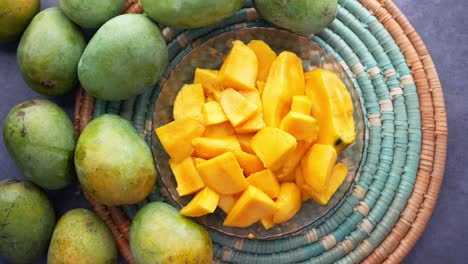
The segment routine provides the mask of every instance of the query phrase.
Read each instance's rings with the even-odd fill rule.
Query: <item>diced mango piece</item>
[[[226,226],[237,227],[246,227],[251,225],[263,218],[274,213],[276,208],[275,202],[263,192],[259,189],[253,185],[249,185],[236,202],[231,210],[225,219],[223,224]]]
[[[277,56],[276,54],[264,41],[260,40],[251,40],[248,45],[255,53],[257,57],[258,61],[258,71],[257,80],[259,80],[265,82],[268,76],[268,75],[271,65],[276,58]]]
[[[201,137],[196,138],[192,140],[192,145],[194,149],[194,153],[193,154],[197,157],[208,159],[213,158],[223,153],[230,151],[237,150],[242,150],[236,136],[231,134],[230,136],[226,136],[217,138]]]
[[[294,171],[290,173],[285,175],[278,175],[278,172],[275,173],[276,178],[277,178],[279,183],[291,182],[295,182],[295,173]]]
[[[346,167],[343,163],[337,163],[333,169],[332,174],[330,178],[330,182],[327,189],[322,192],[317,192],[313,191],[311,187],[307,185],[303,187],[307,192],[308,195],[318,203],[322,205],[326,205],[329,201],[333,195],[338,189],[345,179],[348,173],[348,169]]]
[[[191,118],[185,118],[187,119],[176,120],[158,128],[155,131],[161,143],[168,154],[172,159],[176,162],[180,161],[190,156],[193,152],[193,148],[191,143],[194,138],[202,136],[205,130],[205,126],[199,121],[195,119]]]
[[[293,96],[291,108],[291,112],[294,112],[307,115],[310,115],[312,107],[312,103],[309,97],[308,97],[304,95],[300,96]]]
[[[270,170],[266,169],[261,171],[254,173],[247,177],[247,181],[252,185],[258,188],[267,194],[270,198],[274,199],[278,197],[278,194],[280,190],[280,186],[276,178]]]
[[[258,110],[258,106],[250,102],[240,93],[233,89],[230,88],[225,90],[221,93],[219,102],[223,110],[231,124],[235,127],[240,124],[247,120],[255,114]]]
[[[177,183],[177,191],[180,196],[191,194],[198,191],[204,187],[205,185],[198,172],[195,167],[195,163],[192,157],[188,157],[179,162],[174,162],[173,160],[169,160],[169,164],[174,175]]]
[[[264,169],[264,166],[261,160],[256,156],[245,152],[241,150],[234,150],[233,153],[234,153],[239,164],[242,169],[243,169],[244,175],[250,175],[253,173],[260,171]]]
[[[302,160],[301,165],[303,170],[303,176],[305,180],[306,184],[310,186],[313,192],[318,193],[323,193],[329,186],[331,174],[334,166],[336,162],[337,154],[334,148],[330,145],[314,144],[306,154]]]
[[[195,157],[194,158],[195,165],[197,165],[205,161],[206,161],[206,159]]]
[[[290,110],[293,96],[298,95],[304,95],[304,88],[305,84],[301,58],[296,57],[298,56],[292,52],[284,51],[277,58],[273,63],[270,70],[262,95],[263,110],[265,122],[267,126],[275,127],[279,127],[281,121],[287,114]]]
[[[220,195],[208,187],[205,187],[195,195],[193,199],[184,207],[180,211],[181,214],[186,216],[193,217],[197,217],[205,215],[214,212],[218,204]]]
[[[282,167],[290,153],[292,153],[295,149],[297,144],[295,138],[286,132],[280,129],[270,127],[266,127],[261,130],[252,138],[251,142],[251,146],[255,153],[262,161],[265,167],[273,171],[276,171]]]
[[[228,120],[222,109],[220,105],[217,101],[209,101],[211,102],[206,102],[202,107],[202,112],[204,119],[205,124],[208,125],[213,125],[222,123]]]
[[[312,197],[308,194],[310,193],[304,189],[304,187],[308,188],[308,187],[305,182],[302,172],[302,167],[300,166],[298,166],[295,171],[295,182],[297,186],[301,189],[301,198],[303,202],[311,198]]]
[[[306,95],[312,100],[312,115],[318,120],[320,127],[317,143],[324,144],[333,145],[338,153],[355,141],[355,130],[353,112],[353,106],[351,97],[345,86],[338,76],[333,72],[322,69],[317,69],[306,73]]]
[[[233,88],[237,90],[247,90],[254,89],[258,71],[258,61],[255,52],[241,41],[235,40],[233,43],[233,47],[225,59],[218,74],[218,82],[225,88]]]
[[[175,99],[174,103],[173,112],[174,120],[178,120],[186,118],[193,118],[198,120],[204,123],[204,119],[202,113],[202,107],[205,103],[205,97],[203,89],[201,84],[185,84],[182,88],[178,93]]]
[[[235,134],[235,130],[229,122],[222,122],[224,123],[213,125],[207,126],[203,135],[205,137],[221,137],[233,135]]]
[[[260,95],[257,90],[253,90],[249,91],[241,91],[240,93],[250,102],[258,106],[258,108],[255,114],[250,118],[246,121],[239,125],[235,127],[236,132],[239,133],[251,133],[256,132],[265,127],[265,123],[263,119],[263,113],[261,99]]]
[[[304,140],[310,142],[316,141],[319,131],[319,125],[316,119],[311,116],[291,111],[285,116],[281,122],[280,127],[283,130],[294,136],[298,140]]]
[[[238,198],[234,195],[221,195],[219,201],[218,206],[227,214],[229,213],[234,205]]]
[[[273,215],[269,215],[269,216],[264,217],[260,219],[260,221],[264,228],[267,230],[274,226],[275,224],[273,220]]]
[[[255,135],[252,133],[248,134],[237,134],[237,137],[240,144],[242,150],[250,154],[255,154],[252,148],[250,143],[252,138]]]
[[[280,189],[278,197],[276,201],[276,210],[273,217],[273,222],[276,224],[283,223],[289,220],[300,210],[302,201],[301,198],[301,191],[295,183],[291,183],[281,183]]]
[[[303,157],[309,148],[310,148],[311,144],[310,142],[302,141],[297,141],[297,144],[295,149],[287,158],[287,159],[281,169],[274,173],[280,182],[285,182],[290,181],[291,178],[295,178],[294,173],[295,170],[301,161]]]
[[[258,81],[257,79],[256,86],[257,84],[257,89],[259,92],[260,96],[262,96],[265,85],[265,82],[261,81]]]
[[[197,83],[201,84],[204,90],[205,95],[208,97],[213,96],[211,97],[215,98],[214,94],[216,93],[220,93],[222,91],[222,87],[218,84],[217,79],[218,71],[214,70],[198,68],[195,71],[194,83],[197,84]]]
[[[245,178],[239,164],[236,159],[235,155],[231,152],[227,152],[197,165],[196,167],[206,186],[211,188],[220,194],[234,194],[242,191],[249,185]]]

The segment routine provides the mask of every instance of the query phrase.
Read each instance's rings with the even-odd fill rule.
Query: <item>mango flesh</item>
[[[169,163],[177,183],[177,187],[176,189],[179,195],[182,196],[190,194],[198,191],[204,187],[204,183],[195,167],[195,160],[191,157],[189,157],[179,162],[174,162],[173,160],[169,160]]]
[[[270,170],[266,169],[252,174],[247,177],[247,181],[252,185],[258,188],[268,195],[271,199],[276,199],[278,196],[280,190],[280,186],[275,176]]]
[[[125,5],[126,0],[102,0],[98,1],[88,0],[58,0],[58,3],[63,12],[74,22],[82,27],[87,28],[98,28],[110,19],[122,13]]]
[[[137,264],[152,263],[211,263],[213,259],[213,252],[212,243],[207,231],[197,224],[180,214],[176,209],[169,205],[161,202],[153,202],[144,206],[137,214],[132,223],[130,233],[130,245],[132,254]]]
[[[55,223],[55,216],[53,207],[47,197],[41,190],[31,183],[27,181],[23,182],[15,180],[0,180],[0,223],[2,223],[0,227],[0,255],[8,261],[12,263],[31,263],[43,254],[48,247]]]
[[[118,255],[115,243],[112,235],[105,223],[101,220],[91,211],[84,209],[75,209],[68,212],[60,218],[55,228],[50,244],[47,257],[47,264],[53,264],[94,263],[98,264],[111,263],[117,263]]]
[[[40,0],[5,0],[0,2],[0,10],[2,10],[0,16],[0,42],[9,41],[13,40],[19,36],[26,28],[35,15],[39,12],[40,6]]]
[[[36,15],[24,33],[18,47],[17,58],[21,73],[28,86],[37,92],[45,95],[52,96],[65,94],[75,88],[78,82],[77,69],[80,58],[86,46],[85,40],[81,32],[75,24],[69,20],[59,8],[48,8]]]
[[[174,102],[174,106],[173,111],[174,120],[178,120],[186,118],[193,118],[199,120],[200,122],[204,122],[204,117],[202,113],[202,108],[205,103],[205,97],[202,85],[200,84],[188,84],[183,86],[179,92],[178,92]]]
[[[90,41],[83,53],[78,66],[78,74],[82,87],[91,95],[102,100],[122,100],[140,94],[157,83],[168,65],[168,51],[163,37],[158,27],[144,15],[138,14],[125,14],[113,18],[104,24],[96,33]]]
[[[273,216],[273,222],[277,224],[285,222],[289,220],[300,210],[302,201],[301,198],[301,191],[298,186],[294,183],[287,182],[281,184],[280,189],[276,203],[276,210]]]
[[[264,19],[274,24],[299,34],[306,35],[317,33],[321,31],[334,20],[337,14],[338,0],[297,0],[293,1],[273,0],[255,0],[255,7]]]
[[[306,184],[310,186],[313,191],[317,193],[322,193],[328,188],[330,181],[331,174],[334,166],[336,162],[337,154],[334,148],[330,145],[314,144],[306,154],[302,160],[301,164],[303,172],[303,176]]]
[[[303,185],[303,189],[309,197],[313,199],[318,203],[322,205],[326,205],[329,201],[333,195],[346,178],[348,171],[347,167],[343,163],[339,163],[334,166],[332,173],[330,177],[330,181],[328,187],[321,192],[316,192],[307,184]]]
[[[216,94],[220,93],[222,91],[222,87],[217,83],[217,78],[218,72],[219,71],[206,69],[198,68],[195,71],[194,84],[198,83],[202,85],[204,92],[206,96],[216,98]]]
[[[242,7],[244,0],[160,0],[156,1],[148,0],[142,0],[141,3],[144,11],[150,18],[159,23],[168,26],[184,29],[203,27],[215,24],[231,16]]]
[[[22,172],[35,183],[46,189],[59,189],[64,187],[70,183],[75,175],[74,170],[73,158],[76,141],[76,134],[72,123],[68,116],[59,106],[45,99],[37,99],[17,104],[10,112],[4,121],[3,130],[3,137],[6,148],[13,159]]]
[[[241,148],[236,136],[232,135],[231,136],[227,136],[216,138],[202,137],[198,137],[192,140],[192,145],[194,149],[193,156],[209,159],[213,158],[221,154],[225,153],[229,151],[240,150]]]
[[[75,165],[78,178],[84,190],[96,200],[101,203],[107,205],[112,205],[133,204],[141,201],[148,195],[155,185],[157,175],[151,150],[146,143],[128,121],[118,116],[107,114],[98,117],[88,124],[82,133],[77,144],[75,154]]]
[[[231,124],[228,122],[224,122],[219,124],[206,126],[205,130],[203,134],[204,137],[212,137],[216,138],[234,135],[235,131]]]
[[[219,102],[227,118],[234,127],[238,126],[247,120],[255,114],[258,110],[258,106],[252,103],[248,100],[240,93],[233,89],[230,88],[223,91],[220,95]]]
[[[254,90],[258,71],[258,60],[256,55],[253,50],[246,45],[242,41],[236,40],[232,42],[233,46],[223,63],[219,71],[217,79],[218,82],[224,89],[231,88],[238,90]]]
[[[183,215],[193,217],[199,217],[214,212],[217,207],[220,197],[220,195],[209,188],[209,187],[205,187],[195,195],[193,199],[184,207],[181,209],[180,213]]]
[[[257,81],[264,82],[266,82],[269,72],[271,66],[273,62],[276,58],[277,56],[276,54],[264,41],[260,40],[251,40],[248,45],[255,53],[257,57],[258,61],[258,68]]]

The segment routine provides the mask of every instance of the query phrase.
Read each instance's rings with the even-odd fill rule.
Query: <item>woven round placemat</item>
[[[313,226],[285,238],[273,240],[255,240],[231,238],[209,229],[215,252],[215,262],[256,263],[288,263],[299,262],[322,263],[379,263],[383,262],[398,263],[406,256],[422,233],[429,220],[436,202],[444,174],[447,140],[447,125],[443,93],[434,64],[423,42],[415,30],[395,4],[389,0],[339,0],[338,18],[327,28],[320,33],[309,37],[334,56],[341,64],[353,81],[363,103],[367,126],[365,154],[352,190],[338,206]],[[81,88],[77,90],[75,113],[75,128],[79,134],[92,118],[105,113],[119,114],[130,121],[150,145],[153,130],[152,123],[154,106],[162,83],[181,58],[194,48],[210,38],[226,31],[249,27],[273,27],[260,18],[249,0],[245,6],[232,17],[213,27],[184,31],[163,27],[163,33],[167,41],[171,61],[162,81],[152,89],[139,96],[124,101],[110,102],[94,99]],[[120,252],[129,263],[134,263],[129,247],[129,234],[130,220],[147,201],[164,200],[168,193],[158,184],[147,200],[137,205],[118,207],[109,207],[98,204],[85,194],[94,209],[110,228],[116,240]],[[128,0],[125,13],[142,13],[138,0]]]

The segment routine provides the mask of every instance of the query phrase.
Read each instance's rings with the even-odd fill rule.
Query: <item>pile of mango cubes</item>
[[[156,134],[170,158],[169,162],[177,184],[177,191],[180,196],[195,195],[181,211],[184,216],[197,217],[212,213],[219,207],[227,214],[223,225],[234,227],[247,227],[259,221],[266,229],[291,219],[300,209],[303,201],[311,199],[324,206],[349,174],[346,166],[336,162],[338,154],[355,140],[352,99],[345,86],[336,74],[327,70],[319,69],[304,73],[301,59],[293,52],[283,51],[278,55],[263,41],[253,40],[247,45],[237,39],[219,71],[196,68],[193,84],[185,84],[176,96],[173,109],[174,121],[156,129]]]

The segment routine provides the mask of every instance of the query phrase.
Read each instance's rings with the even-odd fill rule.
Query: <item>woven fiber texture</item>
[[[269,240],[251,240],[234,238],[209,230],[212,239],[217,262],[254,263],[289,263],[293,262],[316,263],[382,263],[399,263],[409,252],[423,231],[431,216],[443,180],[447,142],[447,123],[442,88],[430,56],[421,38],[395,4],[389,0],[339,0],[338,17],[325,30],[310,38],[335,57],[353,81],[363,104],[367,127],[364,157],[351,192],[341,202],[338,206],[313,225],[295,234],[281,239]],[[131,121],[137,130],[150,145],[153,128],[153,109],[161,87],[170,72],[189,51],[212,37],[231,30],[250,27],[273,27],[260,18],[250,1],[246,1],[244,8],[230,18],[215,26],[185,31],[163,27],[163,33],[167,41],[171,61],[162,81],[152,89],[139,96],[123,101],[110,102],[94,99],[81,88],[77,90],[75,113],[75,128],[79,134],[92,118],[105,113],[118,114]],[[159,183],[146,201],[137,205],[118,207],[108,207],[98,204],[85,194],[92,207],[111,229],[123,257],[130,263],[134,263],[128,244],[130,220],[140,208],[150,201],[165,200],[167,193]],[[139,1],[135,0],[127,2],[126,13],[142,13]]]

